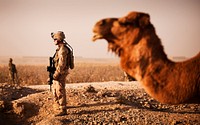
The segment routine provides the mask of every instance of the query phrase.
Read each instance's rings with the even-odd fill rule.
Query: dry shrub
[[[124,77],[123,76],[123,72],[117,64],[111,65],[113,64],[90,63],[77,63],[76,65],[75,63],[75,68],[72,70],[70,70],[70,74],[66,77],[67,83],[71,83],[90,82],[95,82],[114,81],[122,81]],[[47,84],[48,74],[47,70],[46,72],[46,67],[48,66],[42,65],[17,65],[16,67],[18,72],[18,76],[19,82],[21,85],[30,85]],[[7,66],[3,65],[5,66],[0,66],[0,83],[8,82],[8,66]]]
[[[75,68],[75,69],[72,70],[67,78],[67,81],[70,83],[90,82],[96,82],[113,81],[119,81],[123,80],[123,73],[119,66],[119,65],[100,64],[82,63],[78,63]]]
[[[46,84],[46,83],[48,76],[48,71],[47,73],[46,68],[45,66],[37,65],[18,65],[20,66],[16,66],[18,74],[18,80],[20,85],[31,85],[42,84]],[[0,66],[0,83],[9,82],[9,75],[8,66]]]

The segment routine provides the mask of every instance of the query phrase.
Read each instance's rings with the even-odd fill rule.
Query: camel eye
[[[122,26],[126,26],[124,27],[128,26],[131,26],[138,27],[138,22],[136,21],[130,22],[126,21],[128,22],[120,22],[118,23]]]
[[[131,24],[127,22],[126,22],[120,22],[118,23],[122,26],[127,26]]]

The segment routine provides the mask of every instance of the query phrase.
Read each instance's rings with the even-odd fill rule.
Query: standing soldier
[[[67,114],[66,107],[66,98],[65,81],[67,74],[68,76],[68,71],[69,67],[67,64],[67,58],[69,51],[67,47],[65,45],[65,34],[61,31],[56,32],[58,33],[51,33],[51,35],[54,41],[54,44],[58,46],[58,47],[56,50],[56,52],[53,58],[53,60],[55,67],[55,72],[53,75],[53,82],[52,89],[54,97],[54,105],[53,105],[55,112],[55,116],[62,116]]]
[[[17,84],[18,81],[17,78],[18,80],[17,76],[17,72],[15,64],[11,63],[13,62],[13,60],[11,57],[9,60],[9,66],[8,64],[9,69],[9,73],[10,81],[12,84]]]

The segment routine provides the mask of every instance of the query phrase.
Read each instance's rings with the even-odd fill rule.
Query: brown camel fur
[[[189,103],[200,103],[200,52],[194,57],[186,61],[180,62],[174,62],[168,59],[168,58],[164,51],[163,47],[159,38],[156,34],[154,26],[151,24],[149,15],[145,13],[136,12],[132,12],[124,17],[120,18],[109,18],[98,21],[95,25],[93,30],[94,34],[93,41],[99,39],[103,39],[107,40],[108,44],[108,50],[111,50],[119,56],[122,69],[142,84],[144,88],[147,93],[158,101],[162,103],[172,104]]]

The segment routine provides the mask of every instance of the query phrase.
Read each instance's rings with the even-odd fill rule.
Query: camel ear
[[[150,16],[148,14],[144,13],[134,12],[129,13],[127,16],[126,16],[118,19],[119,23],[124,24],[133,24],[137,26],[139,26],[143,28],[149,25],[150,23]]]
[[[139,19],[139,23],[140,27],[144,28],[145,27],[149,25],[150,23],[150,16],[147,14],[141,14],[140,18]]]
[[[118,19],[119,23],[124,24],[130,24],[134,22],[135,22],[136,16],[137,18],[137,13],[136,12],[132,12],[130,13],[124,17]]]
[[[119,18],[118,20],[120,24],[127,24],[133,22],[133,20],[126,17],[122,17],[124,18]]]

